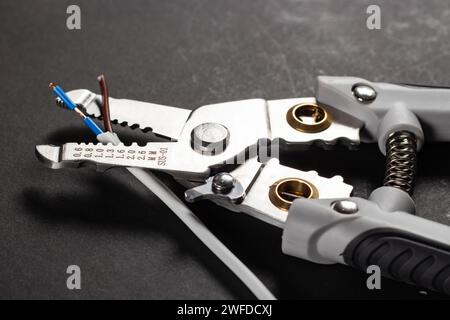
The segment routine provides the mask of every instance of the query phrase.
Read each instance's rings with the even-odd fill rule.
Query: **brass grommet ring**
[[[313,199],[318,198],[319,194],[317,188],[312,184],[307,181],[301,179],[295,178],[286,178],[277,181],[270,187],[269,192],[269,198],[274,205],[280,209],[288,211],[291,205],[294,200],[300,197],[309,199]]]
[[[301,103],[294,106],[288,110],[286,118],[290,126],[299,131],[309,133],[314,133],[322,131],[326,129],[330,126],[332,121],[331,116],[325,109],[318,105],[313,103]]]

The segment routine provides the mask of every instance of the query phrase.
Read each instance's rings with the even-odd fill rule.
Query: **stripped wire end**
[[[60,98],[62,100],[66,107],[70,109],[70,110],[74,110],[77,106],[66,94],[61,87],[51,82],[49,85],[50,88],[52,88],[54,94]]]
[[[51,82],[49,85],[50,88],[52,88],[53,92],[61,101],[67,108],[71,110],[76,112],[77,114],[83,118],[83,121],[86,125],[96,136],[103,133],[103,132],[93,120],[85,115],[78,107],[67,95],[63,90],[62,88],[55,84]]]
[[[87,116],[77,107],[73,110],[78,114],[83,118],[86,118]]]

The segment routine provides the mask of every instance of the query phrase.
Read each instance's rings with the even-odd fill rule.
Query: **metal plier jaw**
[[[404,178],[412,175],[415,168],[404,166],[413,152],[419,150],[425,141],[450,142],[450,90],[446,88],[435,88],[372,82],[354,77],[321,77],[317,79],[316,98],[301,98],[266,101],[261,99],[253,99],[202,106],[193,111],[161,105],[122,99],[110,99],[111,119],[117,123],[152,131],[156,134],[168,138],[168,142],[150,142],[146,146],[67,143],[59,147],[47,145],[36,146],[37,157],[50,168],[77,167],[88,162],[102,169],[118,166],[138,167],[167,172],[188,189],[185,194],[187,201],[207,199],[236,212],[244,212],[272,224],[283,227],[282,249],[284,253],[318,263],[341,263],[365,270],[369,265],[378,265],[385,276],[450,294],[450,227],[414,216],[415,204],[404,186],[410,184]],[[352,186],[345,184],[340,176],[325,178],[313,171],[305,172],[280,165],[277,158],[281,149],[296,150],[300,147],[315,144],[328,148],[340,141],[350,147],[358,145],[360,141],[365,142],[377,142],[381,152],[387,156],[396,155],[402,166],[399,171],[389,172],[388,183],[372,192],[369,199],[350,197]],[[84,108],[88,115],[99,117],[101,97],[87,90],[75,90],[68,93],[71,99]],[[388,162],[388,168],[397,166]]]
[[[186,200],[191,201],[207,198],[234,211],[244,211],[273,224],[280,225],[285,221],[288,207],[285,203],[289,203],[298,196],[314,198],[346,197],[350,195],[352,187],[344,183],[342,177],[324,178],[313,172],[305,172],[281,166],[277,159],[280,148],[287,149],[316,143],[324,147],[330,147],[340,141],[351,147],[359,144],[359,129],[353,120],[336,111],[332,114],[316,104],[315,98],[302,98],[267,101],[260,98],[201,106],[193,111],[131,100],[109,98],[111,119],[115,122],[144,130],[151,130],[154,134],[168,138],[169,142],[150,142],[144,146],[134,144],[127,146],[122,144],[114,145],[67,143],[60,147],[40,145],[36,147],[38,158],[50,168],[77,167],[86,162],[93,163],[101,170],[117,166],[138,167],[167,172],[184,186],[197,188],[186,193]],[[77,104],[83,107],[88,116],[100,117],[101,96],[83,89],[68,92],[69,97]],[[232,176],[234,192],[219,192],[211,190],[213,175],[225,171]],[[275,184],[281,184],[280,191],[274,191]],[[238,188],[241,192],[239,196],[232,198]]]

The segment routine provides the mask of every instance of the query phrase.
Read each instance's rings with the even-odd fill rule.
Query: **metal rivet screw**
[[[358,206],[355,202],[347,200],[340,200],[332,203],[332,205],[331,205],[334,210],[342,214],[352,214],[357,212],[358,210]]]
[[[358,101],[365,103],[369,103],[373,101],[374,101],[377,96],[377,92],[370,86],[365,84],[357,84],[353,86],[352,90],[353,94]]]
[[[215,175],[212,181],[212,189],[214,193],[222,194],[226,194],[230,192],[233,187],[234,187],[235,181],[234,177],[230,174],[226,172],[222,172]]]
[[[194,150],[202,154],[207,155],[216,155],[222,153],[226,149],[230,135],[228,129],[224,126],[218,123],[204,123],[197,126],[192,130],[191,137],[191,145]]]

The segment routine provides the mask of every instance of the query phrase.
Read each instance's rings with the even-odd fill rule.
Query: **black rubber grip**
[[[434,243],[426,239],[422,239],[396,230],[386,229],[376,229],[369,232],[364,233],[353,240],[346,248],[343,255],[346,264],[365,271],[369,265],[377,265],[381,270],[382,275],[386,277],[450,295],[450,246]]]

